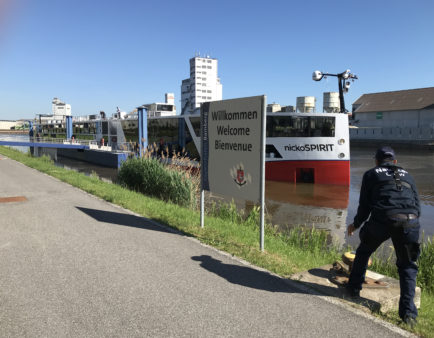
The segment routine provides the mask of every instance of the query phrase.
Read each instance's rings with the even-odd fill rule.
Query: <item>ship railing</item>
[[[113,150],[118,151],[128,152],[132,153],[138,150],[138,146],[136,143],[128,142],[117,142],[111,144]]]
[[[91,144],[96,144],[97,142],[93,140],[80,140],[72,139],[70,140],[58,138],[53,138],[41,137],[33,136],[35,137],[30,137],[30,141],[35,142],[45,143],[58,144],[66,144],[85,145],[87,146]]]

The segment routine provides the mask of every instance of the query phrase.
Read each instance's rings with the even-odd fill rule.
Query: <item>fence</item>
[[[350,139],[355,140],[382,140],[393,141],[400,142],[398,141],[413,142],[421,142],[426,143],[434,142],[434,128],[428,127],[416,128],[418,127],[393,127],[389,128],[383,127],[362,127],[360,128],[350,128]]]

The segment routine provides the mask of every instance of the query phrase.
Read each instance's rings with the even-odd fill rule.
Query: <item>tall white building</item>
[[[71,114],[71,105],[63,102],[59,99],[58,98],[54,98],[52,102],[52,111],[55,118],[63,118],[63,116],[70,116]]]
[[[196,56],[196,57],[190,59],[190,78],[184,79],[181,86],[181,114],[185,106],[186,108],[184,114],[193,113],[196,109],[200,108],[201,103],[211,101],[222,100],[222,85],[218,76],[218,60],[213,58]]]

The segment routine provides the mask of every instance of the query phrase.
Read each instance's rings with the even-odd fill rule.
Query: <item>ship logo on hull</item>
[[[284,150],[287,151],[333,151],[334,144],[303,144],[305,145],[296,144],[294,145],[290,144],[286,146],[284,146]]]

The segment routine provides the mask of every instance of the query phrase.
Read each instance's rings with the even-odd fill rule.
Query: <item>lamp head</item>
[[[342,75],[344,79],[347,79],[351,76],[350,71],[348,68]]]
[[[323,77],[324,76],[321,71],[315,70],[317,71],[314,71],[312,75],[312,79],[315,81],[320,81]]]

